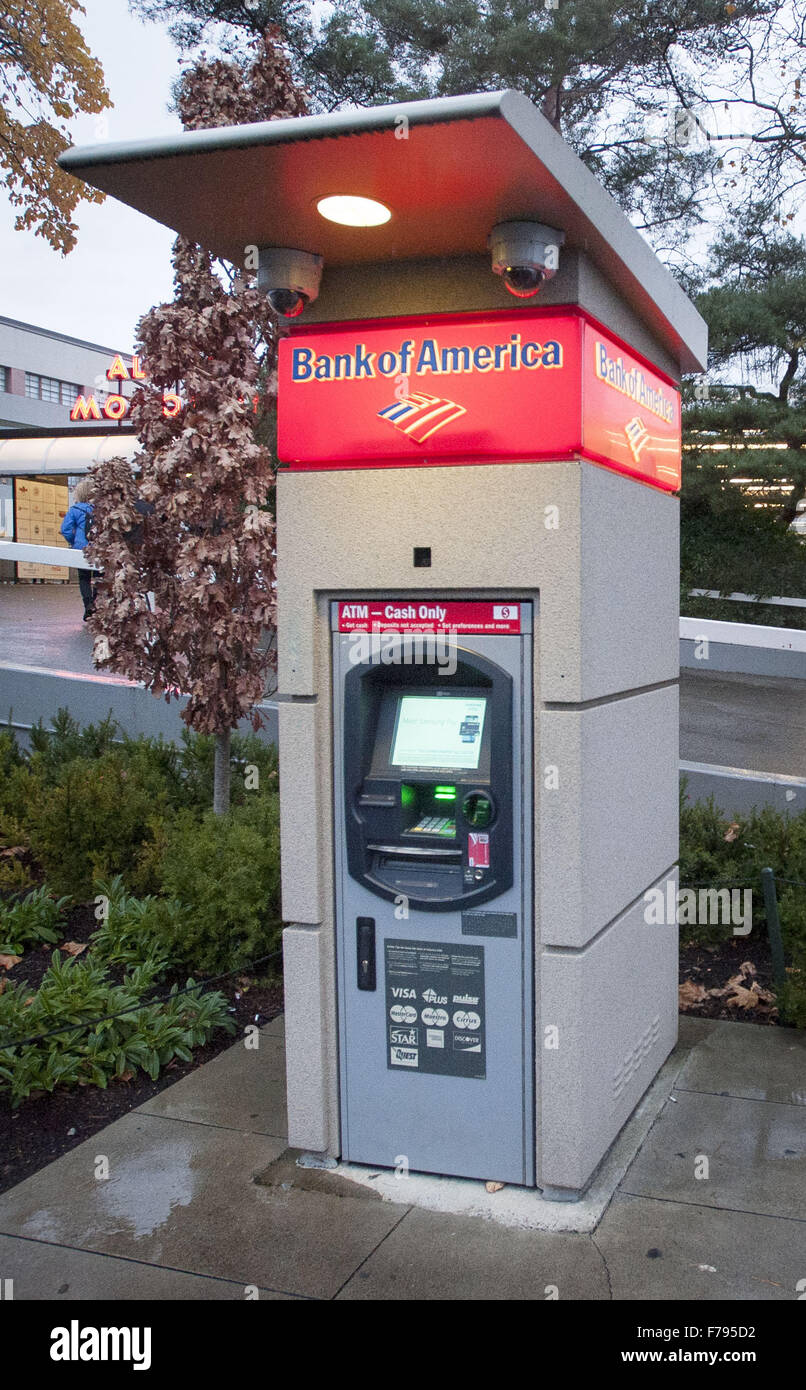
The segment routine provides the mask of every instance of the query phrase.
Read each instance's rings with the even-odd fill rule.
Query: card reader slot
[[[379,853],[396,857],[416,859],[438,859],[456,862],[461,862],[461,850],[421,846],[411,847],[395,845],[371,843],[367,846],[369,850]]]

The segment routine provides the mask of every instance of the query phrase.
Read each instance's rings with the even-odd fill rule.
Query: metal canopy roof
[[[0,476],[46,475],[78,475],[88,471],[98,464],[116,457],[132,460],[141,447],[138,438],[131,433],[121,434],[114,433],[99,435],[97,431],[94,437],[78,434],[54,436],[30,435],[26,437],[0,438]]]
[[[61,167],[233,262],[242,265],[246,246],[289,246],[323,255],[325,266],[486,253],[487,235],[496,221],[519,218],[538,220],[566,231],[566,246],[582,248],[678,361],[683,371],[705,367],[708,330],[693,305],[602,186],[533,104],[519,92],[503,91],[190,132],[172,138],[74,148],[60,157]],[[347,228],[324,220],[315,208],[321,196],[340,193],[360,194],[380,200],[392,209],[392,220],[377,228]]]

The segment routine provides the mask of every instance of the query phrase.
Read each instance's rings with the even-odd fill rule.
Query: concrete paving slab
[[[719,1208],[806,1220],[806,1107],[688,1092],[674,1092],[621,1183],[622,1192]]]
[[[331,1298],[402,1217],[400,1208],[315,1193],[269,1190],[253,1181],[284,1149],[283,1140],[133,1112],[0,1197],[0,1233],[83,1249],[316,1298]],[[109,1157],[109,1180],[95,1179],[97,1154]]]
[[[715,1021],[712,1030],[701,1038],[695,1051],[691,1053],[677,1080],[676,1089],[806,1106],[806,1031],[780,1028],[762,1028],[757,1025]]]
[[[257,1048],[247,1048],[242,1040],[139,1107],[141,1113],[271,1136],[284,1140],[287,1135],[287,1117],[285,1099],[285,1057],[281,1039],[261,1032]]]
[[[711,1031],[718,1026],[717,1020],[706,1019],[682,1013],[678,1018],[678,1047],[684,1047],[688,1049],[698,1046],[703,1039],[708,1036]]]
[[[233,1281],[209,1278],[149,1264],[0,1235],[0,1280],[13,1280],[13,1301],[97,1300],[101,1295],[108,1300],[213,1301],[245,1301],[245,1285]],[[258,1290],[260,1301],[293,1301],[296,1296],[265,1288]]]
[[[806,1278],[806,1230],[802,1222],[637,1197],[617,1193],[593,1239],[608,1267],[613,1299],[637,1301],[714,1300],[745,1301],[791,1301],[798,1297],[797,1283]]]
[[[339,1293],[338,1300],[478,1300],[511,1301],[559,1299],[564,1300],[608,1300],[609,1294],[605,1264],[588,1236],[509,1230],[467,1217],[412,1210],[406,1216]]]

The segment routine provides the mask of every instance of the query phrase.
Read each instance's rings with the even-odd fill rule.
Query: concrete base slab
[[[697,1030],[687,1030],[602,1161],[585,1191],[577,1202],[546,1200],[538,1190],[508,1185],[495,1193],[487,1193],[484,1183],[472,1180],[413,1173],[398,1176],[394,1171],[340,1163],[335,1174],[360,1186],[370,1187],[387,1202],[438,1212],[481,1218],[502,1226],[551,1232],[590,1232],[595,1230],[617,1187],[630,1166],[665,1104],[698,1034]]]

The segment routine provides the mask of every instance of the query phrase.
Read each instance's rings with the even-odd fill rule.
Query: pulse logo
[[[379,416],[417,444],[422,444],[439,430],[465,414],[466,408],[448,399],[421,394],[415,394],[394,402],[378,412]]]

